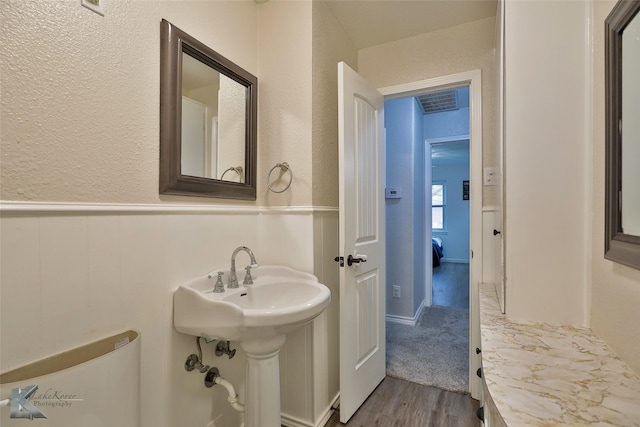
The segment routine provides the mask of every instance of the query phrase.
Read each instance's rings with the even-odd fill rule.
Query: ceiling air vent
[[[424,94],[416,97],[418,100],[425,114],[455,110],[459,108],[458,105],[457,93],[455,89],[446,90]]]

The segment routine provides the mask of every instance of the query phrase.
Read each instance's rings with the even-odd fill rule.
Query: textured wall
[[[324,1],[313,1],[313,35],[312,44],[313,48],[312,73],[313,103],[312,107],[313,123],[312,133],[313,139],[313,205],[338,207],[338,128],[337,105],[338,99],[337,76],[337,62],[344,61],[357,71],[357,50],[327,6]]]
[[[20,0],[6,0],[0,4],[3,25],[0,47],[2,59],[2,93],[1,200],[16,200],[158,203],[161,199],[158,194],[159,125],[159,38],[161,18],[165,18],[252,73],[257,74],[257,5],[251,2],[116,1],[105,2],[105,17],[97,15],[74,0],[29,2]],[[163,197],[162,200],[193,201],[204,203],[221,203],[215,199]]]
[[[493,47],[495,18],[492,17],[453,27],[361,50],[358,55],[358,71],[377,88],[417,81],[477,69],[482,69],[483,123],[483,167],[499,165],[499,155],[496,144],[493,144],[493,127],[488,125],[493,122],[494,107],[493,94]],[[495,187],[483,187],[483,205],[496,205],[498,201],[498,194]]]
[[[608,343],[636,372],[640,374],[640,311],[640,270],[624,266],[604,259],[604,197],[605,193],[604,172],[605,153],[604,66],[604,21],[614,5],[614,1],[593,2],[593,109],[592,113],[593,133],[592,210],[591,243],[591,266],[592,296],[591,323],[592,329]]]
[[[265,185],[258,187],[258,200],[260,204],[287,206],[311,205],[312,200],[311,143],[312,139],[311,130],[312,113],[311,100],[311,30],[312,6],[310,2],[269,1],[259,5],[259,76],[262,80],[260,84],[258,133],[259,131],[259,144],[258,155],[264,167],[259,171],[259,176],[266,176],[270,169],[278,163],[288,162],[294,174],[294,179],[290,188],[281,194],[271,193]],[[274,189],[282,189],[288,181],[288,176],[283,176],[280,181],[275,181],[280,175],[277,169],[273,173]]]

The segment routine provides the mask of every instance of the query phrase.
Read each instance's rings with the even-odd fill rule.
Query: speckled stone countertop
[[[484,380],[497,409],[508,426],[557,426],[561,425],[640,426],[640,378],[599,338],[589,329],[530,322],[515,322],[507,320],[500,311],[495,290],[493,284],[482,284],[480,288],[480,303],[482,358],[482,367]]]

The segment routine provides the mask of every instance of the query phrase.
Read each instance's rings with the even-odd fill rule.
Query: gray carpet
[[[468,393],[468,386],[469,310],[447,307],[432,306],[425,308],[417,324],[413,326],[387,322],[386,328],[387,338],[387,375],[417,383],[455,392]]]

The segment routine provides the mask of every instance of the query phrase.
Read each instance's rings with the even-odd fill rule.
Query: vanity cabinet
[[[482,382],[483,389],[482,390],[482,397],[481,406],[483,409],[483,418],[484,427],[507,427],[507,426],[499,412],[489,392],[486,384],[484,380]]]

